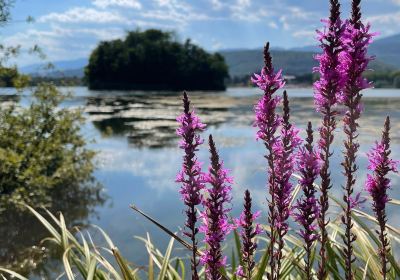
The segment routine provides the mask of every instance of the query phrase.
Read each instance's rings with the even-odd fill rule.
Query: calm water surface
[[[177,147],[178,140],[175,136],[176,123],[175,119],[181,110],[179,93],[107,92],[90,91],[85,88],[72,88],[76,96],[62,106],[84,108],[88,120],[81,129],[87,138],[96,140],[90,146],[99,152],[97,157],[98,165],[95,177],[104,187],[104,191],[108,198],[105,203],[94,207],[94,212],[84,209],[76,210],[80,215],[71,215],[71,224],[90,223],[99,225],[110,235],[125,257],[135,264],[145,264],[147,260],[143,244],[134,236],[145,236],[148,231],[158,247],[164,251],[168,237],[150,223],[129,209],[129,204],[134,204],[172,230],[179,231],[184,219],[183,207],[178,194],[179,186],[174,182],[175,176],[180,167],[182,153]],[[212,133],[227,167],[231,170],[235,183],[233,187],[233,212],[236,216],[240,211],[242,194],[246,188],[251,189],[255,202],[255,209],[266,211],[265,165],[263,145],[255,140],[255,130],[252,126],[253,118],[253,107],[261,93],[256,89],[228,89],[228,92],[209,93],[195,92],[191,94],[192,102],[201,118],[209,126],[203,137]],[[400,90],[372,90],[365,93],[365,112],[361,125],[360,134],[361,150],[359,158],[360,171],[357,188],[361,188],[365,180],[366,152],[380,135],[385,116],[390,115],[392,119],[392,134],[393,156],[400,159]],[[288,92],[291,99],[292,119],[295,124],[304,128],[309,120],[317,127],[320,117],[313,109],[312,89],[290,89]],[[334,193],[340,195],[340,187],[343,180],[340,168],[333,168],[332,173],[334,180]],[[335,153],[333,166],[338,166],[341,159],[341,138],[337,137],[334,147]],[[396,198],[400,199],[400,178],[395,175],[392,193]],[[400,225],[400,214],[396,211],[389,211],[389,221],[394,225]],[[16,227],[14,236],[14,240],[26,239],[27,232]],[[207,149],[205,145],[199,153],[199,159],[207,164]],[[29,97],[25,96],[21,103],[28,102]],[[11,102],[6,97],[3,102]],[[6,242],[4,246],[8,246],[12,242]],[[11,261],[5,257],[2,261]]]

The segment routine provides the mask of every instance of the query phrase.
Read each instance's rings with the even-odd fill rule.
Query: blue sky
[[[73,59],[87,57],[99,41],[124,37],[125,30],[155,28],[176,31],[180,39],[190,38],[196,43],[211,51],[235,48],[256,48],[262,46],[267,39],[275,47],[290,48],[314,44],[315,30],[321,26],[320,19],[328,15],[328,0],[78,0],[16,0],[15,6],[12,10],[13,21],[0,30],[2,43],[10,45],[20,44],[24,47],[21,55],[16,62],[20,65],[26,65],[35,62],[37,58],[26,54],[26,49],[37,43],[52,61]],[[364,18],[372,23],[375,31],[379,31],[383,37],[400,32],[400,0],[363,0],[363,8]],[[347,16],[349,12],[350,0],[342,0],[343,16]],[[29,24],[22,21],[32,15],[36,20]]]

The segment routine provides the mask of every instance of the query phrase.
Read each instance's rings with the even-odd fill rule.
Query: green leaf
[[[255,279],[256,280],[262,280],[268,264],[269,259],[269,255],[268,248],[263,255],[260,262],[258,266],[257,273]]]
[[[170,258],[173,247],[174,242],[174,238],[171,238],[171,239],[168,245],[164,258],[161,269],[158,279],[158,280],[162,280],[166,279],[167,270],[169,265]]]
[[[25,205],[36,217],[45,227],[61,246],[61,236],[55,228],[41,215],[35,210],[31,207],[27,205]]]
[[[148,273],[148,280],[154,280],[154,264],[153,259],[151,255],[149,255]]]
[[[120,254],[117,248],[113,248],[112,250],[113,254],[122,273],[123,277],[124,280],[134,280],[134,278],[129,267],[129,266],[126,261]]]
[[[236,272],[236,258],[235,253],[233,247],[232,250],[232,258],[231,256],[232,262],[232,280],[236,280],[237,279]]]
[[[17,273],[8,269],[2,268],[0,266],[0,271],[6,272],[7,273],[13,277],[14,277],[20,280],[30,280]]]
[[[72,268],[69,261],[69,253],[71,249],[71,247],[66,247],[68,248],[63,248],[64,251],[63,256],[63,263],[64,267],[68,280],[74,280],[75,278],[72,271]]]
[[[93,259],[91,260],[88,268],[88,273],[87,280],[93,280],[95,275],[95,273],[97,262],[95,258],[91,258]]]
[[[240,235],[237,229],[234,229],[234,233],[235,245],[236,250],[240,265],[243,266],[244,266],[242,258],[240,256],[242,255],[241,250],[241,240]]]

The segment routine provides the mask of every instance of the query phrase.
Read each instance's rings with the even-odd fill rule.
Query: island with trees
[[[223,56],[218,53],[211,54],[187,40],[183,44],[178,41],[174,33],[152,29],[142,32],[138,30],[129,32],[124,40],[102,41],[90,56],[89,63],[85,70],[85,79],[90,89],[103,90],[202,90],[226,90],[225,82],[228,77],[228,69]]]

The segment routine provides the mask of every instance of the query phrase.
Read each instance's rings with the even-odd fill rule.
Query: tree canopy
[[[0,113],[0,215],[12,202],[18,205],[22,202],[30,205],[51,207],[53,200],[53,194],[56,189],[62,189],[66,194],[70,190],[76,191],[92,185],[94,165],[93,160],[95,153],[86,147],[86,142],[80,131],[80,126],[83,121],[82,112],[78,110],[60,109],[59,105],[67,96],[58,90],[55,86],[43,84],[37,87],[32,94],[33,100],[28,107],[11,106],[7,108],[3,108]]]
[[[152,90],[225,90],[224,82],[228,75],[228,69],[223,56],[218,53],[211,54],[187,40],[182,44],[175,38],[174,33],[151,29],[143,32],[135,31],[129,32],[124,40],[102,41],[91,54],[89,64],[85,70],[86,81],[91,89],[129,89]]]

